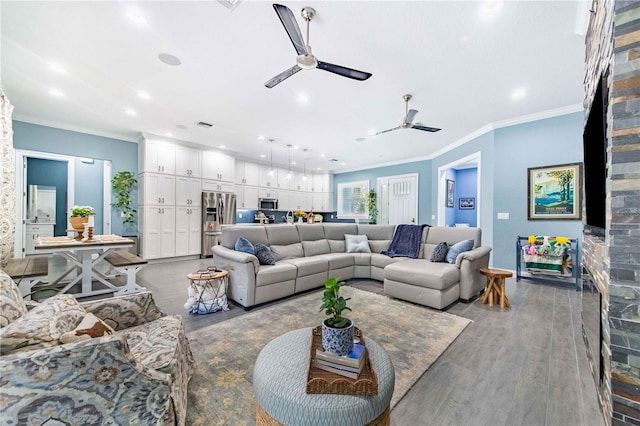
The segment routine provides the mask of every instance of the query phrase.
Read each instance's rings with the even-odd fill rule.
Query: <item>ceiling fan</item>
[[[399,126],[389,129],[378,132],[373,135],[378,135],[400,129],[406,128],[410,128],[425,131],[432,132],[436,132],[442,130],[438,128],[424,126],[420,124],[412,124],[414,118],[418,111],[413,109],[408,109],[408,102],[412,99],[412,95],[406,93],[403,97],[405,104],[405,117],[403,121]]]
[[[341,66],[319,61],[313,54],[309,42],[309,23],[316,13],[315,9],[308,7],[304,7],[300,13],[307,24],[306,33],[306,44],[303,38],[298,25],[292,12],[288,7],[278,4],[272,4],[275,10],[291,40],[298,55],[296,61],[296,65],[279,74],[265,83],[266,88],[272,88],[302,69],[311,69],[316,68],[327,71],[346,77],[362,81],[368,79],[373,74]]]

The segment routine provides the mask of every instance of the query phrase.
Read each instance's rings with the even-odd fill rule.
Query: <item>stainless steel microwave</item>
[[[259,198],[258,208],[261,210],[277,210],[278,208],[278,201],[277,199],[269,198]]]

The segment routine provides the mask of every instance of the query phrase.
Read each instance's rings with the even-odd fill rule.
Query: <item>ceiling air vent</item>
[[[213,124],[212,124],[205,122],[201,121],[196,123],[197,126],[205,128],[209,128],[213,127]]]

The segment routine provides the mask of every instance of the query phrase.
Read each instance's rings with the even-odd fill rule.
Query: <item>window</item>
[[[356,182],[339,183],[337,186],[338,195],[337,193],[337,214],[339,219],[367,219],[369,216],[367,208],[367,197],[369,190],[369,181],[358,181]]]

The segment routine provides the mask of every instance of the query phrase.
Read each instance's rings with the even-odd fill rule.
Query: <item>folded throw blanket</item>
[[[380,252],[390,257],[405,257],[416,258],[419,256],[422,233],[425,224],[421,225],[402,224],[397,226],[391,243],[388,250]]]

